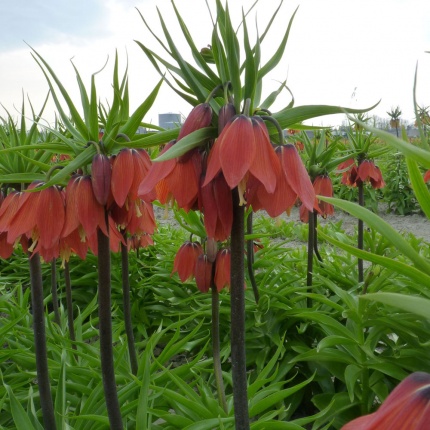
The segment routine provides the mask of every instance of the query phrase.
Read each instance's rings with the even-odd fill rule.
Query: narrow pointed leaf
[[[295,16],[297,12],[298,8],[297,7],[290,19],[288,26],[280,45],[275,53],[271,58],[259,71],[259,75],[257,76],[261,79],[278,65],[283,56],[288,39],[291,27]]]
[[[421,270],[428,275],[430,275],[430,263],[424,258],[392,227],[386,222],[369,210],[354,203],[333,198],[318,196],[319,199],[332,204],[341,209],[362,220],[370,227],[377,231],[397,249],[410,259],[417,269]]]
[[[417,315],[428,320],[430,319],[430,315],[429,311],[430,307],[430,300],[422,297],[406,295],[407,294],[389,293],[379,292],[381,293],[373,293],[360,296],[360,299],[376,301],[392,306]]]
[[[318,229],[318,234],[321,239],[323,239],[337,247],[346,251],[350,254],[365,260],[385,267],[395,272],[403,275],[415,281],[419,285],[425,284],[430,285],[430,276],[426,274],[422,271],[402,262],[386,257],[359,249],[356,247],[337,240],[327,235],[322,230]]]
[[[421,208],[428,218],[430,219],[430,193],[424,180],[420,170],[416,162],[410,158],[406,158],[406,162],[409,174],[409,178],[416,197],[420,204]]]
[[[217,129],[213,127],[208,127],[196,130],[183,138],[163,154],[156,158],[154,161],[165,161],[174,158],[176,158],[184,154],[194,148],[201,145],[202,143],[208,139],[215,138],[217,135]]]

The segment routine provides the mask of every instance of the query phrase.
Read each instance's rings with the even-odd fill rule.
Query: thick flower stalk
[[[385,186],[385,184],[379,167],[374,164],[373,160],[368,159],[360,153],[357,158],[357,162],[352,158],[345,161],[338,166],[338,171],[342,173],[342,177],[341,182],[345,185],[359,188],[358,189],[358,203],[361,207],[365,205],[364,192],[364,185],[368,183],[375,189],[379,189]],[[360,218],[358,221],[358,234],[357,245],[358,249],[362,250],[364,245],[364,223]],[[363,260],[359,258],[358,261],[358,282],[364,282],[364,271]]]

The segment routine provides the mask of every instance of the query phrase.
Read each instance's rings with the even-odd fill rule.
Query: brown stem
[[[99,229],[97,230],[98,250],[98,274],[99,328],[100,342],[101,368],[105,399],[111,430],[122,430],[123,426],[116,386],[113,355],[112,334],[111,301],[111,270],[110,249],[109,236],[107,236]]]
[[[247,390],[246,360],[245,337],[245,318],[244,269],[244,206],[239,205],[239,197],[237,188],[232,191],[233,201],[233,221],[231,235],[231,349],[232,371],[233,392],[235,423],[236,430],[249,430],[250,426],[249,421]]]
[[[56,430],[56,422],[51,394],[48,365],[44,307],[43,298],[43,288],[40,257],[38,253],[35,253],[29,257],[29,262],[31,285],[31,294],[35,351],[37,379],[44,426],[44,430]]]
[[[137,375],[138,369],[138,363],[135,345],[133,330],[131,311],[130,289],[129,274],[129,255],[127,246],[121,243],[121,251],[122,273],[123,306],[125,329],[127,338],[131,370],[133,375]],[[124,230],[123,236],[126,241],[126,235]]]

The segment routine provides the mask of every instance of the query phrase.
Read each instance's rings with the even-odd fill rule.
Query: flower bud
[[[202,128],[207,127],[211,124],[212,118],[212,109],[208,103],[203,103],[194,107],[190,113],[182,126],[177,140],[179,141],[180,139],[197,130]]]
[[[208,259],[212,264],[215,260],[217,255],[217,241],[214,241],[216,240],[212,238],[208,238],[206,244],[206,251]]]
[[[196,284],[199,290],[204,293],[209,291],[211,285],[212,271],[212,265],[214,264],[209,261],[206,254],[201,254],[197,259],[195,270],[195,276]]]
[[[91,169],[91,178],[94,195],[96,199],[99,204],[104,205],[107,203],[110,192],[111,180],[111,166],[109,158],[103,154],[96,154],[93,158]]]
[[[218,133],[220,134],[221,132],[229,121],[236,115],[236,110],[233,104],[229,103],[222,106],[219,112],[218,127]]]

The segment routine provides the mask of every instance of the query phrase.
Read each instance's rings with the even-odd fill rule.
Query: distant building
[[[162,113],[164,114],[159,114],[159,126],[165,129],[172,129],[180,126],[181,124],[181,115],[176,113]]]

